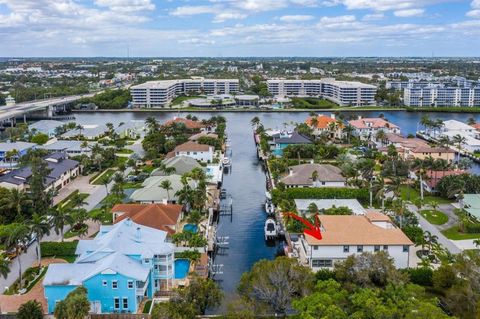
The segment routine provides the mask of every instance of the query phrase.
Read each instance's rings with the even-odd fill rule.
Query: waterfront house
[[[448,161],[449,163],[453,162],[455,156],[455,152],[449,148],[443,147],[432,147],[427,145],[425,146],[419,146],[415,148],[408,149],[406,155],[411,158],[419,159],[423,160],[429,158],[438,159],[442,159]]]
[[[445,133],[448,132],[454,135],[459,134],[463,136],[466,135],[466,136],[475,137],[477,133],[477,132],[476,128],[460,121],[454,120],[445,120],[447,121],[443,121],[443,124],[440,129],[441,133]]]
[[[84,141],[70,140],[62,140],[52,139],[45,144],[38,147],[49,151],[50,152],[61,152],[66,154],[70,157],[74,156],[83,155],[91,156],[93,146],[97,143],[93,142],[87,142],[87,146],[83,148],[84,144]]]
[[[50,138],[55,136],[58,132],[58,128],[61,127],[66,124],[66,123],[54,120],[41,120],[29,125],[29,131],[39,133],[45,134],[50,137]]]
[[[336,138],[340,139],[343,135],[343,127],[344,127],[343,123],[337,121],[334,114],[329,115],[331,116],[321,115],[316,116],[316,124],[312,126],[312,117],[307,118],[305,122],[309,127],[312,127],[313,131],[313,135],[317,137],[323,134],[328,134],[329,138]]]
[[[38,144],[19,141],[20,142],[8,142],[0,143],[0,168],[5,168],[16,167],[19,158],[27,154],[30,149],[35,149]]]
[[[81,129],[76,128],[65,133],[61,135],[62,140],[63,139],[77,139],[81,137],[84,139],[89,140],[96,140],[102,137],[106,134],[107,128],[105,125],[82,125]]]
[[[204,144],[200,144],[190,141],[182,144],[175,147],[175,149],[167,155],[167,159],[176,156],[187,156],[192,158],[201,162],[205,162],[210,163],[213,161],[214,151],[214,147],[209,145]]]
[[[363,206],[359,203],[357,199],[295,199],[294,201],[297,210],[299,214],[304,215],[308,214],[310,204],[315,204],[318,209],[320,214],[325,210],[332,208],[345,207],[349,208],[352,212],[353,215],[365,215],[367,212]]]
[[[390,122],[389,122],[382,118],[360,118],[356,120],[349,121],[349,123],[355,130],[355,134],[364,140],[371,140],[369,141],[375,140],[377,135],[379,131],[383,131],[385,133],[393,133],[400,134],[400,128],[396,125]]]
[[[455,176],[467,173],[463,170],[455,169],[457,170],[449,170],[439,171],[429,170],[425,172],[425,176],[422,180],[422,182],[424,186],[424,190],[428,192],[432,193],[437,191],[436,188],[439,181],[444,177],[453,175]],[[418,179],[414,171],[409,174],[415,179]]]
[[[188,138],[190,141],[194,142],[198,142],[199,139],[203,137],[208,137],[216,139],[218,139],[218,135],[214,133],[205,131],[200,131],[202,132],[193,135]]]
[[[195,168],[202,168],[198,161],[192,157],[188,156],[180,155],[181,156],[176,156],[163,160],[162,163],[166,168],[170,168],[174,169],[174,173],[180,175],[190,172]],[[167,175],[161,168],[157,168],[151,172],[151,176],[162,176]]]
[[[48,313],[53,313],[57,302],[65,299],[69,292],[80,286],[84,286],[87,290],[92,313],[136,313],[141,302],[146,298],[152,298],[156,292],[163,290],[169,290],[173,287],[174,273],[174,245],[166,241],[167,233],[163,231],[137,224],[127,218],[115,225],[101,226],[99,233],[91,240],[80,240],[76,249],[77,260],[70,264],[50,264],[43,282],[44,292],[48,307]]]
[[[302,264],[307,265],[315,271],[324,268],[332,269],[336,262],[344,261],[348,256],[365,252],[369,252],[373,253],[383,251],[389,254],[397,268],[408,268],[410,260],[409,255],[413,242],[396,226],[392,222],[388,216],[377,212],[369,212],[364,215],[319,215],[321,226],[322,239],[320,240],[306,234],[298,237],[293,243],[293,248],[297,253]]]
[[[179,225],[180,221],[183,217],[183,205],[169,204],[116,204],[111,210],[114,224],[121,222],[125,219],[130,218],[135,223],[152,228],[164,231],[170,235],[173,234],[179,230]]]
[[[280,134],[278,138],[274,137],[272,142],[273,146],[272,153],[276,155],[277,156],[282,156],[283,152],[283,149],[290,145],[306,145],[311,144],[313,143],[310,138],[307,137],[295,131],[290,134],[286,136],[281,134]]]
[[[176,174],[166,176],[152,176],[146,179],[142,184],[142,188],[135,190],[130,197],[131,201],[144,204],[155,203],[163,204],[169,203],[173,204],[177,203],[178,199],[176,193],[184,187],[181,180],[181,176]],[[162,181],[168,180],[171,184],[171,189],[167,191],[167,190],[161,187]],[[193,181],[188,181],[189,184],[192,188],[196,186]]]
[[[434,159],[441,159],[446,160],[450,162],[454,160],[454,151],[448,148],[438,146],[432,147],[424,140],[417,138],[407,138],[395,133],[386,133],[382,143],[386,145],[393,145],[397,148],[398,153],[404,160],[419,159],[424,159],[431,157]],[[378,150],[387,155],[388,151],[388,147],[382,147]]]
[[[204,130],[206,129],[206,125],[199,121],[194,121],[189,119],[177,117],[175,117],[171,120],[169,120],[162,125],[165,126],[169,126],[176,123],[179,124],[183,124],[188,130],[197,131]]]
[[[43,158],[47,165],[49,172],[44,181],[45,190],[51,190],[49,189],[59,190],[64,187],[80,174],[80,162],[66,158],[66,154],[62,153],[54,153],[48,155]],[[4,175],[0,176],[0,186],[8,188],[16,188],[22,190],[29,188],[29,181],[32,175],[31,167],[27,166],[17,169],[15,169]]]
[[[287,188],[298,187],[346,187],[346,178],[342,176],[341,170],[337,167],[329,164],[302,164],[289,167],[289,174],[280,180]]]

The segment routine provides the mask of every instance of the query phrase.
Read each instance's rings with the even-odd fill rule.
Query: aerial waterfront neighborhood
[[[0,0],[0,237],[0,319],[190,319],[194,318],[249,319],[259,318],[358,319],[480,319],[480,35],[480,2],[476,0],[388,1],[326,0],[166,0],[50,0],[24,1]]]

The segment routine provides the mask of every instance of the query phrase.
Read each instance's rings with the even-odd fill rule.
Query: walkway
[[[0,313],[6,313],[17,312],[20,306],[24,303],[31,300],[36,300],[41,302],[44,312],[44,314],[48,312],[46,300],[44,296],[44,291],[41,279],[36,284],[28,293],[21,295],[0,295]],[[46,259],[42,261],[42,265],[48,265],[52,263],[66,263],[66,261],[62,259]]]
[[[417,207],[411,204],[407,204],[407,208],[415,214],[418,219],[419,223],[421,227],[424,231],[428,231],[433,235],[437,236],[438,240],[439,243],[447,249],[450,253],[454,254],[461,253],[461,250],[451,241],[442,234],[436,227],[431,224],[422,216],[417,212]]]
[[[58,195],[54,197],[53,204],[55,205],[60,202],[66,198],[75,191],[77,190],[81,193],[91,194],[95,192],[99,188],[104,186],[98,185],[93,185],[88,182],[93,174],[86,176],[80,175],[74,180],[59,191]]]

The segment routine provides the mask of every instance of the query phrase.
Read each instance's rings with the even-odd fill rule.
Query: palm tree
[[[342,132],[347,138],[347,143],[350,143],[350,140],[352,135],[355,131],[354,127],[349,124],[348,124],[343,127]]]
[[[427,133],[427,128],[431,127],[432,123],[432,122],[428,115],[423,115],[420,121],[420,124],[424,126],[424,132]]]
[[[312,172],[311,177],[312,181],[315,183],[317,180],[319,176],[318,170],[317,172],[316,170]]]
[[[319,213],[319,211],[318,207],[315,203],[311,202],[313,203],[310,203],[307,210],[308,210],[310,216],[314,216],[314,215]]]
[[[381,141],[380,142],[383,147],[384,143],[384,142],[386,138],[386,132],[385,134],[384,130],[380,130],[376,133],[376,137],[375,135],[377,141]]]
[[[13,160],[14,158],[18,158],[19,154],[19,151],[17,149],[13,149],[8,151],[7,151],[5,155],[5,159],[9,160],[10,164],[10,169],[12,169],[13,164]]]
[[[433,200],[429,202],[430,207],[431,206],[433,211],[436,212],[437,212],[439,205],[438,201],[434,200]]]
[[[179,203],[185,205],[187,208],[187,210],[193,207],[193,190],[188,183],[188,181],[183,182],[182,180],[183,186],[183,188],[179,190],[174,194],[177,198]]]
[[[150,133],[153,132],[157,131],[159,127],[159,125],[156,119],[155,118],[150,116],[145,120],[146,126],[148,130]]]
[[[383,212],[385,208],[385,185],[383,177],[378,177],[373,181],[372,186],[372,190],[374,194],[374,196],[377,200],[381,199],[381,207]]]
[[[0,254],[0,276],[2,276],[6,280],[10,271],[10,262],[7,257],[3,254]]]
[[[60,234],[61,236],[61,240],[63,243],[64,239],[64,230],[65,226],[74,224],[74,220],[72,215],[70,211],[62,208],[58,208],[56,209],[52,209],[50,213],[51,220],[50,221],[57,235]]]
[[[20,257],[21,252],[24,248],[25,243],[29,240],[30,234],[30,230],[27,225],[18,223],[13,223],[15,224],[10,224],[8,230],[8,234],[5,243],[6,247],[10,249],[14,249],[16,254],[16,258],[18,263],[19,273],[19,288],[22,289],[22,276],[23,270],[22,272],[21,255]]]
[[[478,239],[473,240],[474,245],[478,248],[480,248],[480,239],[476,238]]]
[[[255,117],[254,116],[250,122],[252,127],[256,129],[260,123],[260,119],[256,116]]]
[[[471,117],[467,120],[467,124],[473,126],[471,125],[475,125],[476,123],[476,122],[475,118]]]
[[[71,197],[69,201],[70,207],[80,207],[85,205],[88,204],[85,200],[80,194],[81,193],[76,193]]]
[[[415,159],[412,165],[412,167],[416,172],[417,175],[419,179],[420,189],[420,198],[422,202],[424,198],[424,189],[423,180],[426,175],[426,163],[424,160],[420,159],[416,158],[418,159]]]
[[[453,143],[455,143],[458,149],[458,153],[457,164],[460,160],[460,157],[462,149],[463,144],[466,142],[466,138],[465,137],[460,135],[461,134],[456,134],[458,135],[453,136]]]
[[[78,129],[79,133],[79,134],[77,135],[82,136],[82,132],[84,129],[84,127],[83,126],[79,124],[80,125],[78,125],[75,127],[77,131]]]
[[[173,190],[171,181],[169,180],[164,180],[160,183],[160,187],[165,190],[166,190],[167,194],[167,202],[170,202],[170,195],[169,191],[172,190]]]
[[[35,238],[37,245],[37,249],[36,254],[37,252],[38,265],[40,268],[41,264],[41,247],[40,242],[43,236],[45,235],[49,235],[50,233],[50,226],[45,217],[37,214],[36,213],[32,215],[32,219],[30,220],[28,224],[29,224],[31,233],[35,236]]]
[[[106,192],[107,196],[109,195],[109,191],[108,186],[111,180],[111,178],[105,174],[105,175],[101,177],[100,182],[103,186],[104,185]]]
[[[6,207],[12,210],[14,210],[17,215],[17,216],[21,216],[23,211],[24,207],[32,202],[24,191],[14,188],[9,191],[9,192],[7,197],[5,198],[0,199],[0,206]]]

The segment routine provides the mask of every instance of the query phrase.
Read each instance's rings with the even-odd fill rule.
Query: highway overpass
[[[48,115],[51,116],[53,115],[53,110],[55,107],[64,106],[77,101],[82,98],[94,96],[97,93],[92,93],[88,94],[76,95],[70,96],[47,99],[18,103],[14,105],[8,106],[0,106],[0,123],[11,122],[13,126],[14,119],[24,116],[25,117],[27,113],[33,112],[35,111],[46,110]]]

